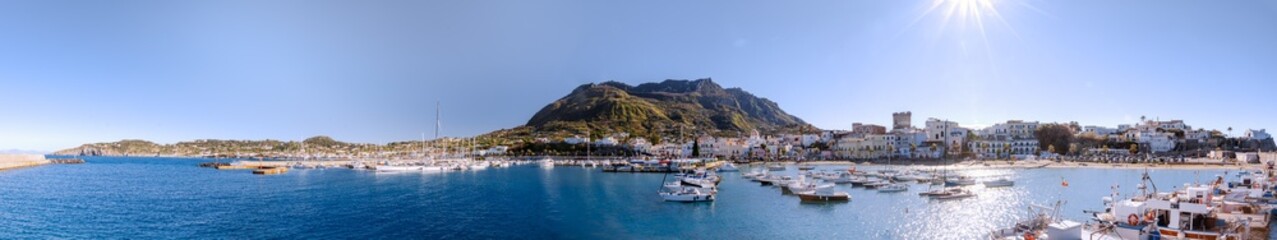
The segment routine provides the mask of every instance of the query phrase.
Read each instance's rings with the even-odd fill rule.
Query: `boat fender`
[[[1024,239],[1027,240],[1035,240],[1035,236],[1031,233],[1033,232],[1026,232],[1024,235]]]
[[[1128,215],[1128,224],[1134,226],[1134,225],[1138,225],[1140,218],[1135,214],[1133,213]]]

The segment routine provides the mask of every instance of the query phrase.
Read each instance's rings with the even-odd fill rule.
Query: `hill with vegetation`
[[[744,136],[756,129],[763,134],[794,133],[801,130],[812,131],[817,130],[802,120],[783,111],[778,104],[765,98],[759,98],[739,88],[724,88],[709,79],[692,80],[667,80],[657,83],[646,83],[634,86],[618,82],[591,83],[579,86],[567,95],[545,106],[530,119],[523,128],[512,131],[529,131],[538,135],[562,133],[582,134],[588,131],[592,134],[623,133],[651,138],[681,134],[705,133],[717,136]]]

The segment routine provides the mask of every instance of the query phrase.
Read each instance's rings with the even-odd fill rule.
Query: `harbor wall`
[[[18,168],[36,166],[42,165],[51,163],[43,155],[33,154],[0,154],[0,170],[4,170]]]

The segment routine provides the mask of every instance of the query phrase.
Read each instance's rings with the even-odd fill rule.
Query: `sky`
[[[22,0],[0,2],[0,144],[0,149],[54,151],[88,143],[140,138],[164,144],[195,139],[266,139],[299,140],[320,134],[351,142],[381,143],[432,137],[437,103],[444,136],[469,136],[524,124],[536,111],[582,84],[612,80],[633,84],[671,79],[709,78],[726,87],[738,87],[776,102],[789,113],[823,129],[848,129],[854,121],[889,125],[892,112],[912,111],[917,126],[929,117],[949,119],[967,126],[985,126],[1012,119],[1111,126],[1147,119],[1182,119],[1197,129],[1277,129],[1273,93],[1277,79],[1277,1],[946,0],[724,1],[395,1],[270,0],[266,1],[107,1]]]

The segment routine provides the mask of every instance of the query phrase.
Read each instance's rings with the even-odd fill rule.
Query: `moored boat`
[[[835,185],[830,184],[826,185],[823,185],[809,191],[799,192],[796,193],[802,202],[843,202],[850,201],[851,197],[847,192],[841,191],[835,191],[834,186]]]
[[[685,187],[677,191],[667,192],[659,192],[660,196],[666,201],[675,202],[709,202],[715,200],[715,192],[711,191],[707,192],[701,188],[691,187]]]
[[[1015,182],[1005,178],[995,180],[982,182],[987,187],[1006,187],[1013,186]]]

